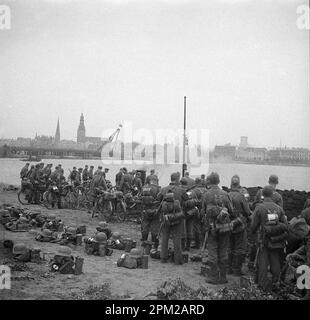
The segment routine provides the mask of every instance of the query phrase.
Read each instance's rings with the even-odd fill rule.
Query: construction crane
[[[114,139],[115,136],[115,140],[112,148],[109,152],[109,156],[112,157],[113,157],[113,151],[119,135],[120,131],[122,127],[122,124],[119,124],[118,128],[111,134],[107,140],[103,142],[101,146],[97,149],[97,151],[101,151],[104,146],[108,143],[112,143],[112,142]]]

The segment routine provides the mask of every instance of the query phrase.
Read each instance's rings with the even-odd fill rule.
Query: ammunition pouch
[[[246,225],[242,218],[240,217],[239,217],[235,219],[231,222],[232,232],[234,234],[236,234],[241,232],[245,230],[246,226]]]
[[[184,215],[182,211],[174,213],[170,213],[165,215],[167,220],[169,221],[169,225],[172,226],[176,225],[181,223],[181,222],[184,217]]]
[[[195,207],[191,209],[186,212],[186,218],[199,218],[200,214],[199,210],[195,205]]]
[[[144,219],[148,220],[152,220],[157,219],[159,218],[159,214],[157,209],[147,209],[145,210],[144,211]]]

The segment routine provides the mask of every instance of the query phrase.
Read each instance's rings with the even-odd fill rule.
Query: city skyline
[[[0,55],[0,105],[2,113],[0,121],[0,137],[34,136],[35,132],[42,134],[54,134],[58,114],[62,125],[62,138],[75,140],[76,126],[81,112],[87,115],[88,135],[98,137],[108,127],[115,128],[123,121],[131,121],[136,129],[146,127],[151,130],[162,128],[178,129],[183,127],[183,95],[188,97],[188,128],[208,129],[210,133],[210,144],[237,143],[242,135],[248,135],[254,145],[279,146],[282,139],[282,145],[310,147],[309,68],[309,32],[296,27],[297,6],[308,2],[300,0],[279,0],[225,1],[215,0],[205,1],[199,0],[175,2],[169,6],[169,1],[145,2],[135,0],[122,2],[104,1],[64,1],[30,0],[25,3],[18,1],[10,2],[12,17],[11,29],[0,33],[1,48]]]

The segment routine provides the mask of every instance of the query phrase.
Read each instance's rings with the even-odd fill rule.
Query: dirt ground
[[[156,298],[157,287],[167,280],[180,278],[187,284],[193,288],[203,286],[211,289],[216,287],[205,283],[204,279],[200,274],[201,262],[189,262],[180,266],[170,263],[164,264],[149,257],[149,269],[128,269],[116,266],[116,261],[124,251],[114,250],[112,255],[108,257],[89,256],[84,251],[84,246],[71,247],[73,256],[84,257],[83,274],[79,275],[65,275],[49,272],[48,261],[56,254],[59,244],[37,242],[34,238],[35,236],[27,232],[12,232],[5,230],[0,224],[0,240],[9,239],[15,243],[22,242],[32,248],[37,246],[47,257],[41,264],[27,263],[24,271],[12,271],[11,290],[0,290],[0,299],[74,299],[74,294],[86,289],[91,285],[98,286],[108,282],[110,286],[112,295],[125,299],[143,299]],[[53,212],[67,225],[87,225],[87,235],[92,235],[100,218],[91,219],[91,215],[84,211],[61,209],[50,210],[37,206],[26,206],[34,209],[38,209],[47,214]],[[109,223],[111,231],[119,231],[124,236],[129,237],[137,241],[137,247],[140,247],[141,241],[140,225],[134,222],[127,222],[123,223]],[[17,191],[2,191],[0,195],[0,204],[18,205]],[[236,283],[238,279],[233,277],[228,277],[230,284]],[[5,257],[2,249],[0,249],[0,265]],[[192,250],[189,255],[199,252]]]

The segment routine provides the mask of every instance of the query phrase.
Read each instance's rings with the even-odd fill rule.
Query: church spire
[[[59,118],[58,118],[56,131],[55,135],[55,139],[54,140],[55,144],[59,143],[60,141],[60,131]]]

